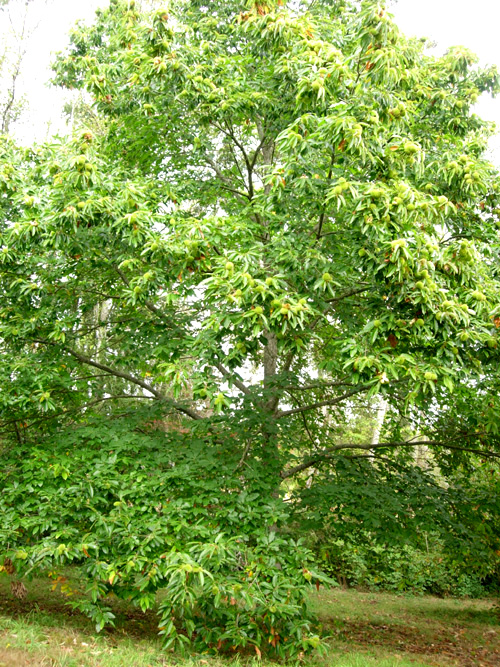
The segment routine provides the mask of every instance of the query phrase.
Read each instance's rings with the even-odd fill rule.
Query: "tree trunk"
[[[378,397],[377,402],[378,404],[376,409],[374,429],[373,430],[371,442],[372,445],[377,445],[380,441],[380,433],[384,422],[388,407],[388,404],[385,398]]]

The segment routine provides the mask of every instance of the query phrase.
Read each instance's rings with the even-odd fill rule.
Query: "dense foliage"
[[[105,426],[100,420],[24,447],[17,446],[3,453],[2,464],[4,475],[0,505],[2,520],[0,542],[19,574],[32,575],[49,572],[59,582],[68,563],[79,566],[81,588],[63,587],[75,606],[95,620],[98,631],[115,618],[108,601],[113,595],[130,601],[144,610],[156,607],[158,590],[162,592],[159,610],[159,626],[167,647],[205,649],[216,646],[220,651],[253,646],[259,655],[261,646],[281,656],[292,656],[318,646],[319,640],[306,605],[306,593],[311,584],[326,580],[311,567],[312,554],[300,543],[280,536],[279,531],[288,514],[281,499],[265,496],[266,481],[254,465],[242,476],[238,469],[238,461],[232,445],[201,432],[196,436],[158,430],[153,424],[144,430],[144,413]]]
[[[356,585],[392,590],[423,592],[441,595],[478,596],[500,590],[500,561],[498,549],[500,529],[498,508],[500,495],[498,467],[489,463],[478,465],[476,469],[447,476],[445,485],[432,469],[413,464],[405,466],[393,461],[383,470],[377,470],[365,460],[338,460],[336,466],[323,474],[312,487],[297,488],[294,506],[295,530],[305,536],[325,570],[343,584]]]
[[[309,551],[282,540],[288,520],[322,531],[340,520],[355,538],[390,525],[399,536],[439,527],[440,539],[461,542],[471,559],[491,561],[498,544],[498,488],[489,484],[478,506],[475,492],[458,494],[459,478],[467,485],[477,466],[500,455],[498,377],[500,180],[485,154],[492,127],[472,113],[479,95],[500,90],[497,70],[477,68],[474,55],[460,46],[440,58],[427,54],[425,41],[405,38],[378,2],[256,0],[213,2],[179,0],[147,13],[134,3],[113,0],[90,27],[78,26],[55,66],[57,83],[90,93],[99,122],[43,146],[20,150],[8,137],[0,138],[0,418],[4,440],[2,504],[9,519],[0,546],[21,571],[76,560],[89,578],[95,601],[87,608],[100,626],[112,617],[95,604],[111,590],[149,606],[157,589],[168,589],[173,608],[164,603],[163,631],[171,641],[193,641],[197,646],[265,644],[283,655],[297,654],[318,641],[304,611],[304,572],[310,580]],[[355,408],[369,409],[378,394],[391,405],[380,441],[352,439],[346,424]],[[425,443],[427,471],[415,465],[413,450]],[[149,431],[153,424],[169,433],[161,441]],[[141,417],[143,404],[151,404],[155,419]]]

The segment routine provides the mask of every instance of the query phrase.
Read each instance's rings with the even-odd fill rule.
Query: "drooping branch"
[[[157,399],[168,404],[178,411],[195,420],[204,418],[200,414],[188,407],[178,403],[160,392],[155,388],[146,382],[126,372],[111,367],[96,361],[71,348],[65,346],[64,349],[71,355],[83,363],[104,371],[110,375],[124,379],[136,385],[141,387],[152,394]]]
[[[99,321],[96,325],[74,330],[72,333],[73,336],[79,336],[84,337],[89,335],[109,326],[110,325],[114,326],[118,325],[122,326],[130,323],[135,321],[131,318],[126,319],[111,320],[103,321]]]
[[[330,311],[335,312],[333,306],[336,303],[355,295],[368,291],[370,288],[369,284],[359,287],[348,290],[339,296],[328,299],[324,302],[328,305],[327,306],[326,310]],[[310,330],[316,329],[317,325],[321,322],[325,320],[326,314],[322,313],[316,317],[309,325]]]
[[[306,461],[281,473],[282,479],[286,479],[320,463],[333,458],[335,453],[345,450],[351,450],[372,451],[378,449],[395,449],[420,446],[425,445],[431,447],[440,447],[454,451],[459,451],[476,454],[490,458],[496,458],[500,459],[500,453],[496,452],[480,450],[470,447],[465,447],[447,442],[422,440],[411,440],[413,441],[393,442],[380,443],[376,445],[368,444],[357,444],[349,443],[336,445],[317,453]]]
[[[332,399],[321,401],[298,408],[294,408],[289,410],[280,411],[277,415],[278,419],[288,416],[324,407],[337,405],[352,396],[363,392],[369,389],[373,385],[363,385]]]

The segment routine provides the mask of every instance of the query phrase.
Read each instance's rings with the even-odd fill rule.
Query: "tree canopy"
[[[500,179],[485,154],[493,128],[473,112],[480,94],[499,92],[498,71],[478,68],[475,56],[463,47],[451,48],[442,58],[429,54],[425,40],[405,38],[380,2],[258,0],[213,2],[179,1],[146,13],[131,2],[112,1],[89,28],[80,24],[54,66],[57,84],[90,92],[101,121],[46,145],[21,150],[7,137],[0,139],[0,254],[1,416],[4,433],[28,453],[33,443],[100,416],[107,419],[140,412],[140,405],[152,404],[145,424],[168,423],[170,432],[187,434],[174,457],[189,449],[190,437],[227,453],[226,475],[237,487],[248,472],[266,482],[257,493],[275,505],[315,471],[318,482],[303,497],[304,506],[325,481],[339,494],[338,480],[350,480],[350,490],[374,480],[410,490],[415,479],[412,449],[425,442],[442,474],[498,456],[498,380]],[[391,407],[380,443],[345,439],[345,423],[356,402],[369,402],[380,393]],[[273,535],[272,511],[265,520]],[[403,516],[405,501],[392,517]],[[443,507],[441,490],[434,506]]]

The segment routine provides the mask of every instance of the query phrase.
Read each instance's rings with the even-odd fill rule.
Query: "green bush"
[[[372,463],[369,458],[338,459],[332,465],[317,472],[312,483],[299,485],[292,492],[294,511],[293,531],[297,535],[308,535],[309,545],[330,574],[347,584],[388,590],[475,597],[498,588],[498,576],[500,560],[500,488],[491,462],[477,466],[471,471],[449,471],[446,478],[442,472],[417,466],[413,458],[401,456],[386,468]]]
[[[480,576],[476,573],[467,572],[465,564],[456,562],[444,551],[442,542],[434,538],[429,545],[429,550],[423,550],[410,545],[398,546],[387,546],[376,542],[366,534],[366,541],[353,542],[342,539],[334,539],[316,538],[316,549],[322,561],[324,569],[339,581],[350,585],[390,591],[409,592],[416,594],[428,593],[440,596],[449,595],[459,597],[480,597],[486,593]]]
[[[233,440],[226,448],[222,432],[214,436],[156,431],[129,419],[93,424],[60,432],[34,445],[16,445],[0,454],[4,474],[0,491],[0,563],[9,557],[20,575],[39,574],[71,564],[77,568],[84,588],[71,603],[93,619],[98,630],[113,622],[114,615],[106,600],[111,593],[146,610],[156,606],[159,594],[159,627],[167,646],[202,650],[249,649],[259,654],[264,651],[280,657],[291,657],[319,646],[320,641],[315,623],[305,604],[308,588],[321,577],[311,569],[312,553],[300,543],[280,536],[280,526],[288,520],[285,504],[269,492],[269,482],[256,472],[249,461],[244,473],[232,459]]]

